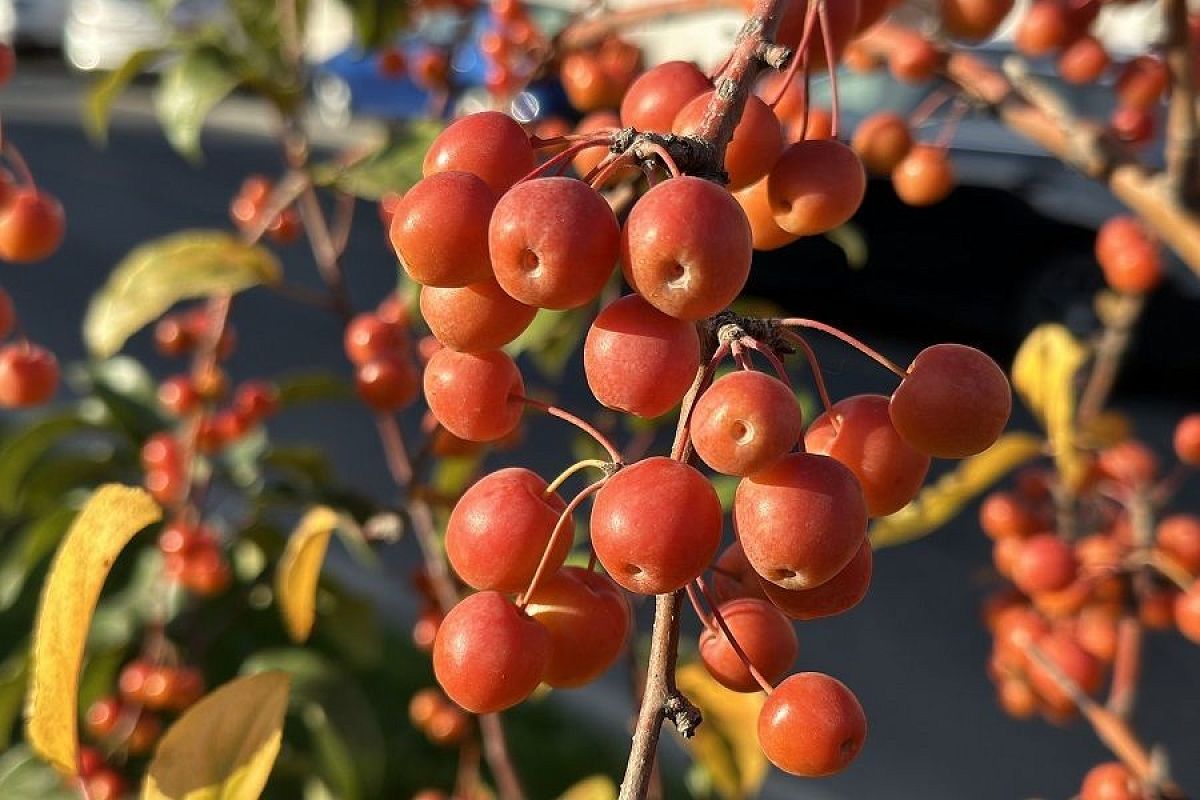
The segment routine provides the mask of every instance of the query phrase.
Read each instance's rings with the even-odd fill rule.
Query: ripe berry
[[[105,739],[115,730],[121,715],[121,703],[116,697],[108,696],[93,702],[88,708],[85,715],[85,726],[91,736],[97,739]]]
[[[640,198],[628,216],[621,236],[621,258],[625,279],[646,301],[663,312],[679,319],[700,320],[722,310],[739,295],[748,277],[752,256],[752,243],[750,227],[745,215],[730,193],[714,183],[690,175],[663,181]]]
[[[1156,287],[1162,281],[1162,266],[1158,246],[1141,222],[1130,216],[1118,216],[1107,221],[1097,233],[1095,253],[1107,283],[1115,290],[1128,293],[1144,293]]]
[[[747,98],[742,114],[724,154],[724,166],[728,176],[728,189],[732,191],[748,186],[766,175],[783,150],[783,137],[779,120],[763,100],[752,94]],[[694,97],[681,108],[672,125],[672,133],[683,135],[695,135],[700,128],[714,92],[709,90]]]
[[[584,116],[575,128],[575,134],[590,134],[602,131],[616,131],[622,127],[621,119],[615,112],[606,110],[593,112]],[[595,147],[582,150],[572,159],[572,165],[576,174],[581,178],[587,176],[611,151],[604,147]]]
[[[126,700],[132,703],[143,704],[145,699],[145,689],[147,680],[156,670],[155,666],[150,662],[142,660],[136,660],[127,664],[122,670],[118,679],[118,686],[121,696]]]
[[[1188,590],[1177,595],[1174,600],[1174,622],[1183,636],[1196,644],[1200,644],[1200,579],[1191,585]]]
[[[143,710],[138,716],[125,742],[126,747],[131,755],[141,755],[149,752],[157,742],[162,732],[162,725],[160,720],[157,716]]]
[[[1085,776],[1079,795],[1079,800],[1145,800],[1146,796],[1142,791],[1139,783],[1134,775],[1120,762],[1106,762],[1093,767]]]
[[[376,314],[367,312],[358,314],[347,324],[343,338],[345,352],[351,362],[360,366],[370,361],[382,358],[393,358],[403,354],[407,349],[407,338],[403,328],[399,325],[385,321]]]
[[[641,131],[669,132],[679,112],[690,100],[712,88],[711,82],[693,63],[682,61],[669,61],[657,65],[640,75],[630,86],[621,102],[619,127],[633,127]]]
[[[856,129],[851,144],[852,148],[861,160],[865,170],[874,175],[889,175],[911,150],[913,142],[908,122],[895,112],[881,111],[864,118]]]
[[[1162,519],[1157,526],[1156,535],[1156,546],[1190,574],[1194,576],[1200,576],[1200,517],[1188,514],[1175,514]]]
[[[566,567],[546,576],[539,584],[526,609],[527,613],[545,627],[550,637],[550,658],[543,681],[557,688],[572,688],[589,683],[613,665],[623,649],[630,627],[631,611],[622,591],[609,577],[577,567]]]
[[[157,395],[159,403],[170,413],[176,416],[185,416],[197,408],[200,400],[199,396],[189,376],[183,375],[178,375],[167,379],[160,384]]]
[[[1075,638],[1065,631],[1058,631],[1042,637],[1037,641],[1037,645],[1047,659],[1069,678],[1085,693],[1090,695],[1098,691],[1103,680],[1103,667],[1097,659],[1081,647]],[[1028,669],[1028,677],[1033,687],[1051,710],[1061,715],[1072,714],[1075,709],[1074,702],[1053,679],[1048,671],[1032,660]]]
[[[733,194],[745,214],[751,227],[752,245],[755,250],[764,251],[774,250],[796,241],[799,237],[781,228],[776,221],[770,205],[767,186],[768,181],[764,178]]]
[[[528,697],[543,679],[550,656],[550,637],[545,628],[515,607],[511,602],[498,592],[488,591],[468,596],[448,612],[438,632],[432,655],[435,676],[446,694],[460,706],[474,713],[498,712],[519,703]]]
[[[898,197],[907,204],[913,206],[928,206],[936,203],[947,197],[954,187],[956,179],[953,167],[947,154],[942,147],[917,143],[895,167],[892,173],[892,183]]]
[[[1054,534],[1047,533],[1035,536],[1024,542],[1012,567],[1012,580],[1022,592],[1031,595],[1047,592],[1055,592],[1064,589],[1074,581],[1078,571],[1078,563],[1073,549],[1070,543]]]
[[[450,67],[448,55],[442,51],[434,49],[427,49],[420,52],[412,64],[410,74],[414,83],[430,92],[442,92],[446,90],[449,71]]]
[[[524,395],[524,385],[520,374],[511,358],[499,351],[487,351],[473,354],[461,353],[443,347],[431,357],[424,371],[424,393],[430,409],[441,425],[454,435],[469,441],[494,441],[511,433],[519,423],[523,407],[519,397]]]
[[[597,191],[582,181],[566,177],[544,177],[522,182],[504,194],[496,205],[488,231],[488,245],[496,280],[508,295],[527,305],[556,309],[576,308],[590,302],[598,296],[611,275],[619,254],[620,227],[609,205]]]
[[[8,408],[21,408],[37,406],[49,401],[57,389],[59,377],[59,368],[55,356],[48,350],[28,342],[3,346],[0,350],[0,406]]]
[[[408,405],[416,399],[420,389],[420,376],[416,366],[406,357],[382,357],[362,364],[356,371],[356,389],[361,399],[368,405],[377,411],[384,412],[395,411]]]
[[[1108,53],[1103,44],[1092,35],[1084,35],[1065,48],[1060,55],[1057,64],[1059,73],[1068,83],[1085,84],[1095,81],[1103,74],[1109,63]]]
[[[746,476],[767,467],[792,450],[799,438],[802,426],[800,409],[790,388],[780,380],[762,372],[741,370],[722,376],[701,395],[692,412],[692,440],[698,455],[712,469],[729,475]]]
[[[1063,47],[1071,37],[1073,26],[1066,3],[1055,0],[1036,0],[1025,13],[1015,33],[1015,45],[1018,51],[1027,56],[1034,57],[1045,55]]]
[[[800,620],[809,620],[841,614],[856,606],[865,596],[868,590],[873,568],[873,555],[869,542],[864,541],[855,555],[845,567],[824,583],[811,589],[793,590],[785,589],[769,581],[759,579],[761,590],[769,601],[790,618]]]
[[[423,730],[427,728],[437,711],[447,705],[448,701],[440,690],[433,687],[427,687],[417,691],[412,695],[408,707],[409,718],[414,727]]]
[[[1006,492],[993,492],[985,497],[980,507],[979,514],[980,528],[991,538],[997,540],[1007,538],[1024,538],[1036,532],[1040,528],[1040,523],[1035,514],[1014,494]]]
[[[917,450],[939,458],[961,458],[981,452],[995,442],[1007,423],[1011,410],[1011,390],[1005,374],[990,357],[976,349],[956,344],[938,344],[925,349],[910,364],[907,374],[891,397],[889,411],[893,425],[903,438]]]
[[[1161,58],[1151,55],[1140,55],[1126,63],[1116,81],[1115,89],[1120,105],[1138,109],[1148,109],[1156,105],[1168,88],[1170,83],[1169,69]]]
[[[932,79],[942,61],[941,54],[928,39],[918,34],[910,35],[897,35],[888,58],[889,71],[897,80],[909,83],[922,83]]]
[[[598,401],[606,407],[646,417],[659,416],[678,404],[693,382],[700,361],[700,343],[694,324],[662,313],[636,293],[617,299],[602,310],[589,328],[584,345],[584,369],[589,388]]]
[[[652,457],[620,470],[597,492],[591,515],[591,540],[597,557],[613,580],[631,591],[643,594],[659,594],[680,589],[701,574],[715,555],[720,543],[722,512],[716,492],[700,472],[685,464],[663,457]]]
[[[277,389],[271,384],[264,381],[247,381],[239,386],[234,395],[233,406],[238,414],[256,421],[266,418],[276,413],[279,407],[279,398]]]
[[[1110,126],[1114,134],[1119,140],[1135,147],[1146,144],[1153,137],[1155,128],[1155,118],[1152,110],[1130,106],[1121,106],[1114,111],[1110,119]]]
[[[469,736],[472,728],[471,717],[461,709],[448,703],[435,711],[426,728],[425,732],[430,741],[436,745],[443,747],[452,747],[458,745]]]
[[[414,185],[399,202],[390,230],[390,240],[398,258],[408,274],[419,283],[444,287],[462,286],[490,278],[492,272],[488,249],[488,225],[496,205],[497,195],[481,178],[468,172],[444,171],[431,175]]]
[[[834,774],[846,768],[862,748],[867,730],[865,715],[857,699],[849,689],[839,681],[823,673],[807,672],[789,676],[769,694],[760,712],[758,722],[758,739],[763,752],[774,765],[788,773],[808,777],[820,777]]]
[[[93,773],[85,777],[86,789],[86,796],[93,800],[119,800],[126,795],[126,787],[124,779],[112,769],[100,768]]]
[[[735,529],[748,559],[760,576],[787,589],[811,589],[831,579],[849,563],[863,542],[867,520],[867,511],[862,489],[853,473],[838,461],[822,455],[794,453],[784,457],[765,469],[742,479],[736,490],[733,512]]]
[[[1176,455],[1181,462],[1190,466],[1200,465],[1200,413],[1194,413],[1181,418],[1175,429],[1173,443]]]
[[[881,395],[858,395],[838,401],[832,408],[833,420],[828,411],[816,419],[804,435],[805,449],[809,452],[831,456],[850,468],[862,486],[870,517],[883,516],[897,511],[914,498],[922,486],[930,464],[929,456],[911,447],[895,429],[890,419],[888,398]]]
[[[722,619],[745,656],[768,683],[773,684],[788,672],[798,653],[798,641],[792,625],[782,613],[766,601],[752,598],[738,598],[721,604],[718,609]],[[699,650],[701,658],[709,674],[725,687],[738,692],[754,692],[760,690],[760,686],[738,654],[723,630],[714,620],[700,635]]]
[[[43,260],[51,255],[59,248],[65,234],[65,219],[62,207],[56,198],[35,188],[22,188],[15,191],[11,199],[0,212],[0,259],[11,262],[26,263]]]
[[[420,308],[422,317],[433,333],[443,345],[462,352],[474,352],[497,349],[510,342],[525,330],[536,315],[537,310],[510,297],[492,278],[460,288],[422,287],[420,294]]]
[[[376,64],[378,72],[382,77],[395,80],[401,78],[405,75],[407,67],[407,60],[403,51],[396,47],[388,47],[381,51],[377,57]]]
[[[1159,470],[1157,457],[1153,451],[1143,443],[1133,440],[1126,440],[1100,451],[1096,465],[1102,474],[1112,480],[1134,487],[1148,485],[1154,480]]]
[[[740,543],[736,539],[724,549],[712,566],[712,585],[715,596],[722,601],[740,597],[751,597],[766,599],[761,580],[746,558]]]
[[[468,489],[456,504],[447,523],[445,545],[448,558],[455,571],[468,585],[481,590],[492,589],[507,593],[521,592],[527,587],[550,541],[551,534],[566,505],[556,493],[546,494],[547,483],[540,476],[525,468],[506,468],[486,475]],[[573,528],[568,527],[565,535],[560,535],[547,568],[554,570],[561,566],[571,548]]]
[[[980,42],[990,37],[1013,8],[1013,0],[939,0],[940,17],[943,25],[950,36],[973,43]]]
[[[430,607],[423,610],[414,623],[411,633],[411,637],[414,645],[419,651],[427,653],[431,652],[435,641],[437,632],[443,620],[443,615],[438,609]]]
[[[770,171],[767,186],[768,196],[779,227],[798,236],[806,236],[826,232],[848,221],[858,209],[865,193],[866,181],[862,163],[850,148],[835,140],[803,140],[788,146]]]
[[[484,111],[460,118],[445,129],[432,143],[425,156],[422,169],[425,176],[448,171],[460,171],[472,173],[488,184],[497,197],[508,190],[514,183],[533,169],[535,157],[527,134],[515,120],[500,112]]]

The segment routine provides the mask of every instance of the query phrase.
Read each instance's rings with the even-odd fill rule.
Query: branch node
[[[702,722],[702,715],[700,709],[693,704],[681,693],[677,690],[668,696],[663,705],[663,711],[665,716],[675,727],[681,736],[685,738],[690,738],[695,735],[696,731]]]
[[[765,42],[761,42],[756,49],[755,56],[765,64],[773,69],[781,70],[788,64],[794,52],[786,46]]]

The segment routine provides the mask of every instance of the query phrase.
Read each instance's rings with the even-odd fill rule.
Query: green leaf
[[[118,97],[133,80],[164,53],[160,48],[139,49],[129,55],[119,68],[102,76],[90,89],[85,99],[83,119],[85,130],[95,143],[102,145],[106,142],[112,105]]]
[[[348,382],[338,375],[324,371],[311,372],[291,375],[276,381],[280,407],[285,408],[311,403],[351,399],[355,395]]]
[[[389,192],[404,192],[422,178],[422,163],[429,146],[442,129],[442,124],[431,121],[418,121],[394,134],[381,146],[369,155],[345,168],[334,165],[322,165],[314,169],[314,180],[320,184],[336,186],[339,190],[370,200],[377,200]]]
[[[929,534],[951,519],[961,508],[1013,469],[1043,453],[1044,442],[1041,438],[1027,433],[1009,433],[1002,435],[988,450],[961,461],[956,468],[922,490],[914,500],[893,514],[875,520],[869,530],[870,543],[875,549],[905,543]]]
[[[47,451],[69,435],[81,431],[96,428],[72,414],[52,417],[36,423],[6,441],[0,449],[0,513],[13,514],[18,512],[26,479],[31,468]]]
[[[0,611],[10,609],[21,595],[27,579],[37,566],[51,554],[69,527],[75,516],[75,510],[68,507],[61,507],[25,526],[16,540],[12,542],[0,564]]]
[[[203,124],[211,110],[239,84],[240,80],[223,53],[213,47],[204,47],[189,52],[169,64],[164,71],[154,98],[159,121],[170,144],[181,154],[194,162],[200,160],[200,135]]]
[[[586,309],[559,311],[540,309],[534,319],[522,334],[503,349],[513,358],[526,353],[542,373],[551,378],[559,377],[585,334],[589,323],[590,315]]]
[[[228,233],[220,231],[192,230],[169,235],[138,246],[118,264],[101,290],[93,296],[84,320],[84,339],[92,353],[101,359],[115,354],[130,336],[180,300],[241,291],[258,285],[278,283],[283,270],[275,256],[262,247],[247,243]]]
[[[851,223],[846,223],[825,233],[825,237],[833,244],[841,249],[849,267],[854,270],[859,270],[866,266],[869,255],[868,245],[865,237],[860,229]]]
[[[0,796],[7,800],[78,800],[78,791],[65,783],[57,773],[34,755],[30,748],[22,744],[12,748],[0,755]]]
[[[22,643],[0,666],[0,751],[6,750],[11,743],[13,729],[22,709],[25,694],[28,671],[28,656],[27,643]]]
[[[365,49],[374,49],[391,44],[395,36],[404,26],[407,19],[408,5],[390,0],[343,0],[344,4],[349,7],[354,19],[354,28],[360,45]]]
[[[99,399],[106,414],[102,421],[111,420],[137,440],[142,440],[165,427],[165,420],[157,400],[157,382],[137,360],[127,356],[117,356],[103,361],[81,364],[74,371],[72,385],[80,395],[93,395]]]

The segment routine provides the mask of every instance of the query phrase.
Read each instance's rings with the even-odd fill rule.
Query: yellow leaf
[[[27,739],[37,753],[63,773],[74,776],[77,766],[78,742],[78,685],[87,634],[103,584],[119,553],[136,533],[161,518],[161,509],[143,489],[110,484],[98,487],[75,519],[57,551],[44,584],[34,627],[26,717]]]
[[[687,745],[693,757],[708,773],[717,792],[727,800],[737,800],[756,794],[767,773],[767,760],[757,742],[757,720],[765,698],[762,693],[739,693],[730,691],[713,680],[701,664],[691,663],[677,670],[677,686],[702,712],[703,721]]]
[[[1002,436],[989,448],[981,453],[961,461],[955,470],[946,474],[933,484],[924,488],[913,501],[893,514],[875,520],[869,531],[869,539],[874,548],[891,546],[914,540],[932,532],[949,520],[966,504],[1014,468],[1040,454],[1045,446],[1042,438],[1026,433],[1009,433]]]
[[[277,258],[263,247],[247,243],[229,233],[221,231],[192,230],[179,232],[142,244],[129,253],[111,273],[105,285],[92,297],[83,324],[84,339],[93,355],[103,358],[116,354],[130,336],[180,300],[236,292],[258,285],[278,283],[283,270]]]
[[[289,635],[295,642],[304,642],[310,634],[314,623],[318,580],[330,537],[338,526],[338,514],[328,507],[318,506],[308,511],[288,540],[278,565],[276,575],[276,593],[280,610]]]
[[[1076,394],[1076,375],[1089,357],[1089,350],[1076,339],[1065,326],[1058,324],[1043,324],[1034,329],[1026,338],[1015,356],[1012,369],[1014,387],[1044,427],[1059,472],[1068,485],[1076,486],[1086,474],[1086,463],[1077,447],[1075,432]]]
[[[594,775],[580,781],[571,787],[561,796],[558,800],[616,800],[618,793],[617,787],[613,780],[605,775]]]
[[[274,670],[235,679],[214,690],[193,706],[170,727],[158,745],[147,771],[141,794],[142,800],[252,800],[261,794],[280,748],[284,715],[287,709],[290,679],[286,672]]]

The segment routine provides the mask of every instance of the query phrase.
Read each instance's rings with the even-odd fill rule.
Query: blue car
[[[312,90],[316,108],[326,124],[343,125],[355,117],[365,117],[387,121],[400,121],[429,115],[431,107],[431,95],[408,76],[391,77],[381,74],[378,65],[379,51],[366,51],[352,46],[313,68]],[[451,83],[454,93],[444,111],[449,116],[485,102],[486,61],[479,45],[480,37],[494,28],[491,15],[485,8],[466,16],[452,12],[435,12],[423,16],[415,28],[399,37],[395,45],[411,64],[429,49],[450,50]],[[572,118],[576,116],[558,79],[538,79],[513,97],[508,112],[523,122],[556,115]],[[565,24],[568,14],[563,10],[530,3],[526,6],[535,22],[546,35],[552,35]],[[460,29],[463,25],[470,26],[464,34]]]

